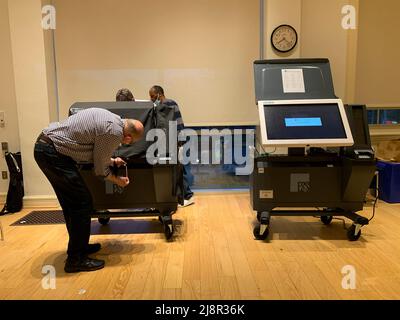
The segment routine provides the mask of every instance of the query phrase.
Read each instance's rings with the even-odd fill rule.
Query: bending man
[[[38,165],[50,182],[56,194],[63,211],[69,236],[68,251],[68,257],[64,269],[67,273],[98,270],[104,267],[105,261],[88,258],[88,255],[100,250],[100,244],[89,245],[91,217],[94,210],[91,195],[77,168],[77,163],[93,163],[95,174],[104,178],[122,187],[126,187],[130,183],[127,177],[114,176],[111,172],[109,167],[113,165],[120,166],[125,163],[121,158],[111,159],[114,152],[121,144],[131,144],[141,139],[144,130],[141,122],[131,119],[123,120],[118,116],[104,109],[90,108],[79,112],[60,123],[54,123],[44,130],[37,140],[34,151],[34,156]]]

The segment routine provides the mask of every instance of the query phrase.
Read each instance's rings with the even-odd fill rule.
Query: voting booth
[[[164,154],[159,153],[149,162],[146,156],[148,148],[155,142],[145,140],[147,133],[153,129],[161,129],[169,138],[169,122],[174,120],[174,110],[162,105],[155,108],[151,102],[86,102],[84,103],[75,103],[70,109],[69,115],[73,115],[86,108],[104,108],[120,116],[124,119],[129,118],[140,120],[144,126],[144,135],[140,141],[131,145],[121,145],[115,152],[114,157],[120,157],[127,162],[127,166],[120,168],[111,168],[115,174],[130,177],[131,183],[125,188],[121,188],[111,182],[95,176],[92,164],[80,164],[80,172],[92,195],[95,211],[91,216],[98,218],[100,223],[104,225],[108,224],[111,217],[133,217],[158,216],[160,221],[163,225],[165,235],[168,240],[172,238],[174,231],[172,216],[176,211],[179,204],[183,204],[183,166],[176,161],[177,149],[177,141],[164,141],[167,145]],[[168,146],[172,143],[171,148]]]
[[[344,216],[353,222],[347,233],[348,239],[354,241],[359,239],[362,227],[369,224],[369,219],[356,214],[363,209],[367,192],[375,173],[376,162],[374,153],[371,147],[365,106],[346,106],[335,96],[329,61],[325,59],[292,59],[288,60],[264,60],[254,62],[256,98],[259,112],[259,126],[257,132],[257,146],[254,159],[254,171],[251,177],[251,201],[259,222],[253,231],[256,239],[266,240],[270,231],[270,217],[275,216],[320,216],[322,223],[329,225],[335,216]]]

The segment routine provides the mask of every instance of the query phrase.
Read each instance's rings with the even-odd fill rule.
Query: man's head
[[[158,100],[162,102],[165,100],[165,96],[163,88],[160,86],[156,86],[158,85],[154,86],[150,89],[149,93],[151,100],[153,103]]]
[[[141,140],[142,137],[144,133],[144,127],[142,123],[140,121],[132,119],[125,119],[124,121],[123,138],[122,143],[125,144],[131,144]]]
[[[135,99],[132,93],[129,89],[124,88],[119,90],[116,95],[116,101],[135,101]]]

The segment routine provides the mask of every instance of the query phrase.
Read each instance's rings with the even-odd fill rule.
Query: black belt
[[[48,144],[53,145],[53,142],[49,137],[42,133],[39,137],[38,136],[37,142],[40,142]]]

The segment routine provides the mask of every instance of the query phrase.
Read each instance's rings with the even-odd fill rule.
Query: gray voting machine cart
[[[172,216],[176,211],[179,203],[183,203],[182,191],[183,177],[182,167],[179,163],[172,161],[174,155],[168,154],[159,154],[157,163],[147,163],[146,152],[152,142],[147,142],[145,138],[149,130],[157,128],[165,131],[168,138],[169,121],[173,121],[174,112],[163,105],[154,108],[152,102],[86,102],[84,103],[75,103],[70,109],[69,115],[73,115],[83,109],[96,107],[106,109],[124,118],[133,118],[139,120],[144,124],[145,132],[142,140],[130,146],[122,146],[115,152],[114,156],[123,158],[128,163],[125,168],[113,168],[113,170],[119,170],[118,174],[122,176],[128,175],[131,180],[130,184],[123,189],[94,175],[92,164],[80,164],[80,172],[92,195],[95,211],[91,216],[97,218],[101,224],[107,225],[112,217],[134,217],[157,216],[164,227],[164,233],[168,240],[172,238],[174,231]]]
[[[260,124],[257,135],[260,147],[257,147],[254,159],[254,171],[251,177],[251,200],[253,208],[256,212],[259,223],[254,229],[255,239],[266,240],[270,230],[270,217],[275,216],[318,216],[324,224],[328,225],[336,215],[350,219],[354,223],[347,231],[348,240],[355,241],[359,239],[362,227],[369,224],[369,219],[356,214],[363,209],[367,192],[376,170],[376,160],[371,146],[365,105],[344,106],[341,100],[335,96],[329,61],[325,59],[290,59],[286,60],[268,60],[254,62],[256,96],[259,112]]]

